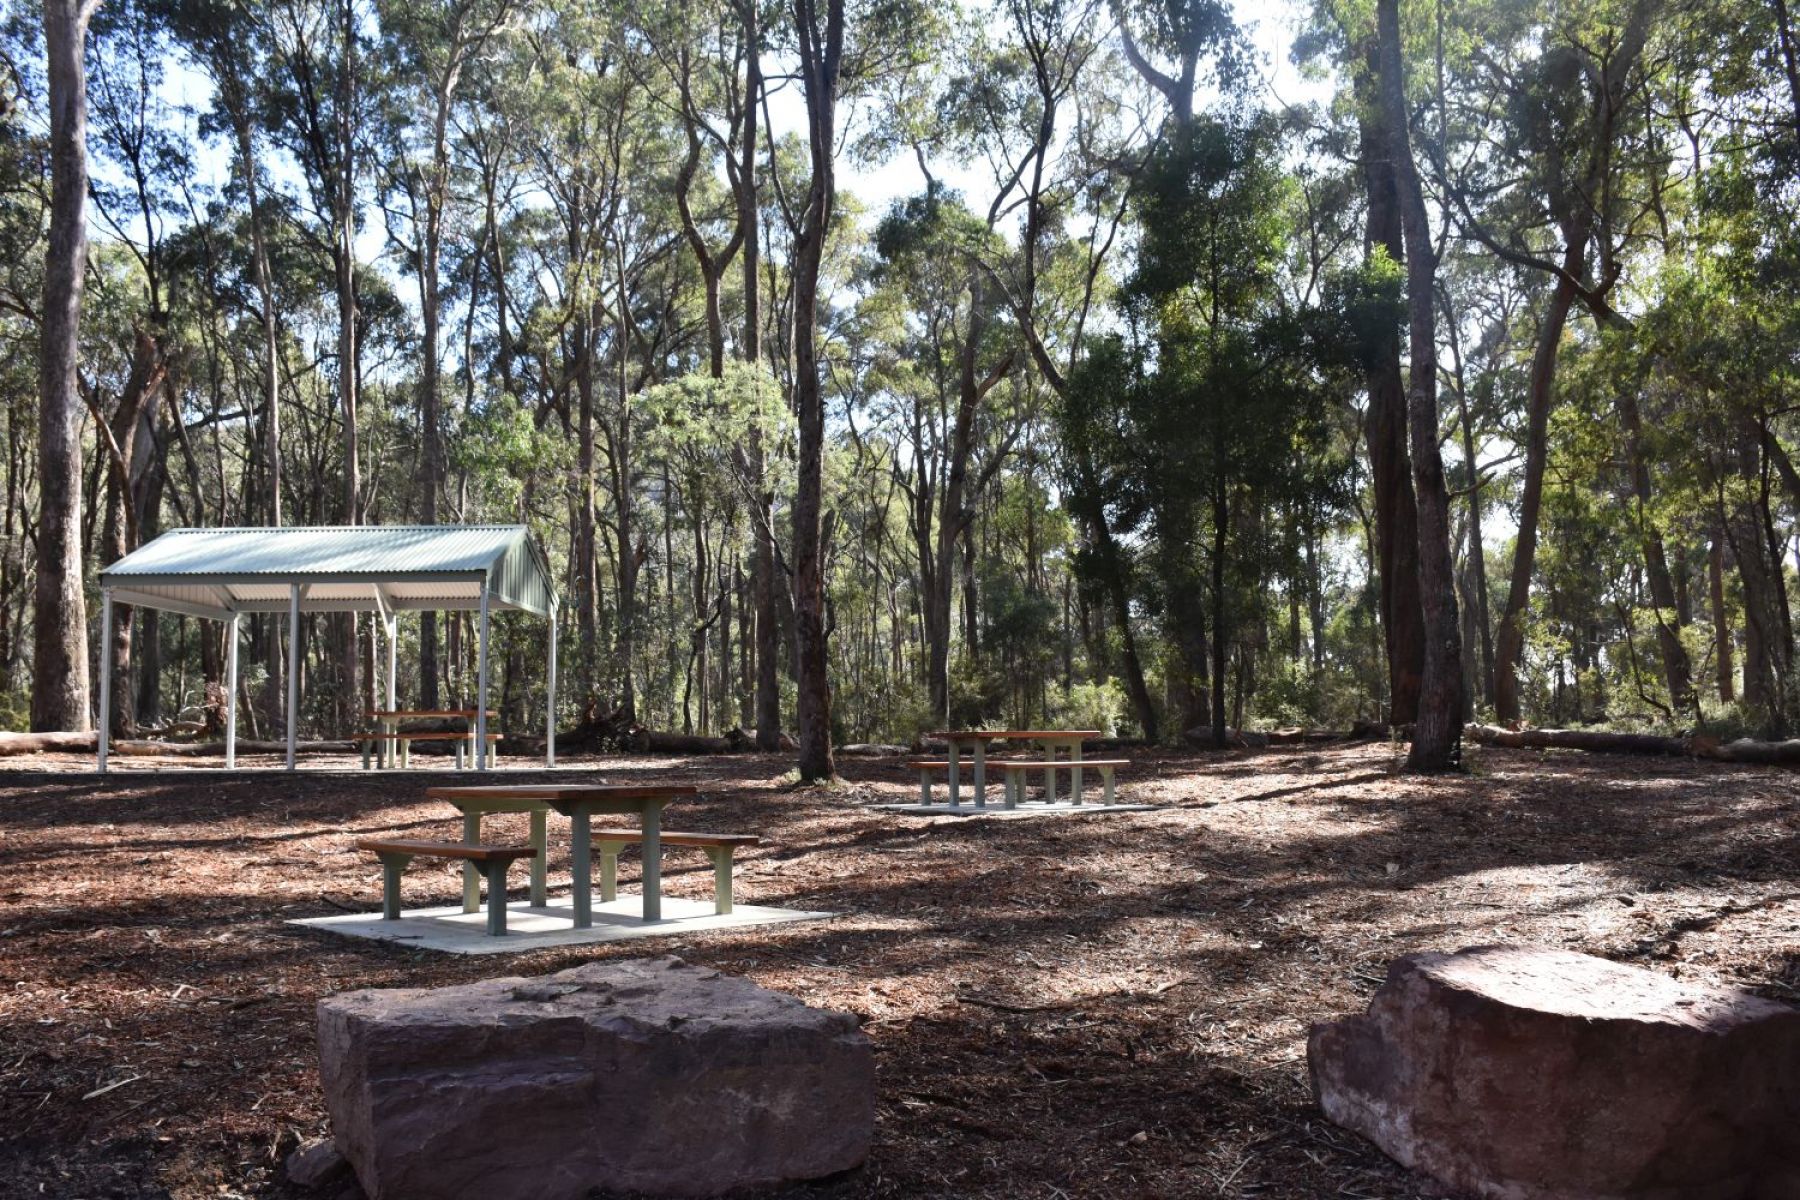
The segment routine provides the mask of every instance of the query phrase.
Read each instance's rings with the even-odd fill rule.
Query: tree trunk
[[[837,92],[844,33],[844,0],[825,0],[822,27],[817,0],[793,0],[800,55],[800,70],[807,112],[811,173],[804,211],[794,241],[791,266],[794,314],[795,406],[798,418],[799,462],[793,518],[793,540],[796,643],[799,670],[798,705],[799,775],[806,782],[830,779],[834,774],[825,618],[822,470],[825,429],[824,399],[819,375],[817,320],[819,274],[835,202],[834,164]]]
[[[31,714],[32,731],[87,731],[91,726],[85,597],[82,564],[82,407],[77,380],[78,339],[86,258],[85,202],[87,194],[85,36],[96,0],[44,0],[50,133],[51,201],[43,288],[40,348],[37,572],[34,591],[34,644]]]
[[[1553,402],[1553,387],[1558,349],[1576,293],[1567,279],[1556,282],[1542,318],[1529,375],[1524,468],[1516,539],[1508,593],[1501,615],[1497,639],[1494,688],[1496,717],[1503,723],[1520,720],[1519,673],[1523,652],[1547,458],[1547,426]],[[1584,254],[1573,249],[1565,255],[1579,271]]]
[[[1708,554],[1708,584],[1715,653],[1715,681],[1720,702],[1728,704],[1735,701],[1735,669],[1733,661],[1734,646],[1730,615],[1727,609],[1724,585],[1724,541],[1722,533],[1715,531],[1711,536]]]
[[[1469,531],[1468,566],[1473,604],[1473,618],[1479,642],[1479,677],[1483,697],[1491,706],[1494,694],[1495,654],[1491,630],[1482,518],[1482,487],[1466,393],[1460,386],[1458,392],[1460,430],[1465,467],[1469,480],[1468,508]]]
[[[442,428],[442,393],[440,348],[442,309],[440,274],[444,211],[448,198],[449,147],[448,126],[452,98],[460,70],[460,57],[454,52],[435,92],[430,173],[425,186],[424,225],[419,253],[421,300],[422,350],[420,395],[422,479],[419,514],[422,525],[436,525],[439,519],[439,496],[446,473]],[[428,710],[438,708],[438,630],[435,610],[422,611],[419,632],[419,664],[421,705]],[[460,40],[452,43],[460,50]]]
[[[1407,447],[1406,395],[1401,370],[1400,333],[1396,329],[1383,332],[1365,377],[1368,393],[1367,432],[1375,511],[1378,595],[1388,668],[1390,724],[1407,725],[1416,720],[1423,667],[1424,640],[1419,588],[1418,522],[1410,456]],[[1369,97],[1362,129],[1365,183],[1369,202],[1364,250],[1371,256],[1382,249],[1396,265],[1405,262],[1403,234],[1392,159],[1377,97]],[[1365,78],[1378,80],[1377,65],[1373,61]]]
[[[343,524],[351,526],[361,525],[358,413],[358,306],[355,275],[355,144],[354,81],[357,73],[355,15],[352,0],[341,0],[341,31],[344,60],[336,108],[338,169],[333,251],[338,315],[338,388],[343,426]],[[338,619],[338,730],[352,730],[360,723],[358,709],[359,643],[357,614],[349,613]]]
[[[1408,415],[1419,530],[1420,601],[1424,622],[1424,656],[1419,709],[1407,766],[1413,771],[1435,771],[1459,766],[1463,685],[1453,559],[1450,548],[1447,492],[1439,446],[1435,330],[1435,258],[1424,197],[1410,149],[1404,83],[1398,0],[1378,0],[1377,13],[1380,43],[1383,109],[1401,214],[1407,261],[1408,298],[1411,316]]]
[[[1662,533],[1651,515],[1652,493],[1650,477],[1642,452],[1642,421],[1636,395],[1628,387],[1619,394],[1618,404],[1625,435],[1625,448],[1635,501],[1635,515],[1656,621],[1659,647],[1673,710],[1697,713],[1689,658],[1682,640],[1675,586],[1669,569]]]

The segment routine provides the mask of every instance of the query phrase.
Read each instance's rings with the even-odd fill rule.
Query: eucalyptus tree
[[[329,262],[336,313],[335,391],[341,435],[340,502],[335,515],[340,524],[355,525],[363,521],[365,500],[360,448],[359,392],[361,380],[360,333],[363,317],[360,306],[357,238],[368,197],[369,142],[376,125],[373,97],[377,90],[378,60],[367,52],[367,12],[360,0],[271,0],[263,25],[270,62],[260,99],[265,123],[274,141],[291,155],[300,170],[309,218],[296,227]],[[350,613],[338,623],[337,715],[342,728],[351,728],[359,719],[359,620]]]
[[[1566,11],[1509,6],[1465,10],[1469,28],[1456,31],[1481,47],[1442,87],[1443,120],[1473,144],[1442,147],[1433,159],[1462,230],[1496,256],[1522,269],[1542,273],[1552,283],[1538,322],[1527,400],[1524,473],[1511,575],[1497,637],[1494,697],[1497,717],[1506,722],[1520,718],[1517,678],[1524,642],[1557,363],[1569,315],[1578,304],[1600,324],[1625,324],[1612,302],[1633,243],[1655,230],[1661,217],[1666,158],[1651,92],[1657,67],[1653,36],[1664,0],[1620,0]]]
[[[404,114],[398,136],[405,145],[394,171],[409,206],[412,237],[407,254],[418,280],[421,323],[419,389],[421,442],[418,517],[423,524],[437,524],[446,471],[442,408],[443,243],[451,204],[452,123],[468,70],[512,15],[512,0],[388,0],[378,6],[386,54],[394,70],[396,99]],[[419,639],[421,702],[425,709],[438,708],[438,615],[428,609],[421,614]]]
[[[1450,542],[1449,506],[1439,442],[1435,280],[1438,257],[1421,180],[1412,150],[1399,0],[1376,0],[1378,95],[1393,174],[1405,252],[1409,329],[1407,418],[1418,521],[1419,585],[1424,644],[1418,712],[1407,762],[1410,770],[1444,771],[1459,765],[1464,705],[1460,634]]]
[[[737,358],[754,366],[762,357],[761,236],[757,153],[763,101],[763,25],[758,0],[729,0],[698,6],[685,4],[640,13],[637,19],[659,73],[647,84],[653,92],[669,92],[687,147],[673,180],[682,230],[701,277],[710,371],[715,379],[724,379],[726,362],[725,280],[735,259],[742,257],[738,295],[742,318],[736,342]],[[758,748],[776,750],[780,735],[779,634],[775,605],[774,498],[767,485],[768,451],[761,427],[752,427],[735,456],[751,505],[754,688],[753,719]],[[712,185],[721,167],[730,199],[727,206]]]
[[[146,511],[148,497],[164,465],[153,449],[160,396],[171,395],[170,271],[166,244],[177,182],[186,178],[193,167],[168,105],[162,100],[163,65],[173,48],[167,25],[153,7],[136,0],[101,8],[93,24],[91,99],[93,142],[102,168],[90,185],[96,216],[134,263],[138,286],[130,303],[130,371],[121,381],[109,413],[96,381],[83,389],[95,422],[98,455],[106,462],[100,558],[105,565],[136,549],[143,526],[156,527],[156,513]],[[133,609],[115,605],[112,656],[119,685],[112,690],[111,727],[123,731],[135,724]],[[157,671],[158,614],[142,613],[145,670],[153,682]],[[167,406],[176,421],[182,418],[178,406]]]
[[[1021,414],[997,411],[990,398],[1022,357],[1002,305],[979,264],[995,257],[997,199],[985,220],[935,183],[922,195],[897,202],[875,232],[874,286],[894,293],[890,302],[899,316],[899,352],[906,369],[895,372],[900,409],[896,440],[910,448],[909,462],[894,459],[895,480],[907,497],[927,646],[927,683],[933,718],[950,720],[949,665],[958,550],[970,534],[977,513],[976,502],[1004,464],[1021,431]]]
[[[798,467],[793,505],[792,560],[798,678],[797,702],[799,775],[803,782],[827,781],[835,775],[831,723],[831,691],[828,670],[823,525],[823,466],[826,426],[825,400],[818,356],[819,277],[837,199],[836,166],[839,91],[845,55],[846,0],[792,0],[792,23],[807,121],[808,177],[804,197],[792,226],[794,406],[798,425]]]
[[[86,602],[83,580],[81,480],[83,476],[78,342],[86,261],[87,139],[87,94],[85,56],[88,26],[100,0],[46,0],[43,7],[51,186],[48,239],[39,312],[38,526],[34,607],[34,642],[31,725],[34,730],[87,730],[90,726]]]
[[[1260,625],[1259,607],[1277,541],[1263,533],[1269,521],[1313,502],[1312,492],[1329,484],[1312,467],[1324,459],[1336,391],[1324,385],[1346,356],[1340,321],[1313,307],[1293,305],[1280,287],[1292,184],[1279,169],[1279,135],[1268,118],[1197,118],[1171,131],[1143,169],[1136,202],[1142,232],[1135,270],[1127,286],[1123,444],[1136,462],[1137,509],[1146,523],[1172,655],[1169,674],[1183,705],[1183,731],[1209,728],[1212,742],[1223,745],[1231,722],[1231,663],[1235,655],[1240,719],[1254,646],[1246,635]]]
[[[1005,305],[1034,370],[1073,424],[1082,424],[1081,402],[1069,396],[1070,383],[1086,352],[1091,320],[1109,299],[1114,282],[1110,267],[1124,238],[1136,164],[1149,147],[1162,120],[1133,71],[1110,43],[1107,8],[1096,0],[1013,0],[1003,6],[999,32],[968,41],[973,52],[958,92],[958,141],[984,161],[996,195],[996,213],[1016,222],[1016,243],[995,240],[1001,252],[982,259],[981,267]],[[1087,545],[1084,581],[1101,592],[1119,642],[1119,664],[1137,724],[1153,742],[1160,730],[1132,623],[1129,554],[1115,542],[1100,503],[1083,506],[1082,537]],[[1104,467],[1093,461],[1066,463],[1066,472],[1098,488]]]
[[[216,128],[229,138],[237,184],[243,190],[256,296],[256,315],[262,338],[258,362],[260,370],[264,481],[263,519],[275,527],[284,524],[281,417],[280,308],[270,246],[274,218],[264,180],[264,160],[260,139],[262,115],[257,96],[265,63],[261,49],[265,6],[229,3],[224,0],[170,0],[166,12],[172,31],[212,83],[212,111],[203,117],[202,128]],[[277,679],[284,661],[271,637],[270,678]]]

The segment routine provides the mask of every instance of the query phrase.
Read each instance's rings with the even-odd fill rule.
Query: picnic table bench
[[[492,937],[505,935],[507,905],[506,874],[512,863],[521,858],[542,861],[540,848],[414,839],[364,839],[356,842],[357,849],[376,854],[383,868],[383,920],[401,919],[400,877],[413,857],[461,859],[472,868],[479,865],[487,881],[487,931]]]
[[[364,715],[379,727],[352,740],[361,743],[364,770],[369,769],[372,752],[378,752],[380,765],[384,767],[410,766],[410,748],[413,741],[453,743],[457,768],[461,769],[472,762],[478,739],[479,708],[430,710],[372,710]],[[404,730],[400,728],[401,721],[438,720],[463,722],[464,729]],[[492,733],[486,735],[487,751],[491,762],[501,735]],[[491,719],[499,717],[497,710],[488,710],[487,716]]]
[[[713,863],[715,912],[721,916],[733,911],[733,875],[735,850],[739,847],[759,845],[760,837],[750,834],[718,834],[665,831],[659,834],[662,846],[688,846],[701,848]],[[606,829],[592,831],[591,835],[600,855],[601,869],[600,883],[602,902],[610,902],[616,900],[616,872],[618,855],[626,846],[644,841],[642,831]]]

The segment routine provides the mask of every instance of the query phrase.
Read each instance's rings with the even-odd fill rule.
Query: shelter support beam
[[[301,586],[293,583],[290,587],[288,633],[289,638],[286,719],[286,770],[295,771],[296,761],[298,724],[300,623]]]
[[[557,641],[558,607],[553,602],[549,608],[548,621],[547,687],[546,718],[546,767],[555,767],[557,715]]]
[[[491,617],[490,612],[490,592],[484,584],[480,596],[478,636],[478,654],[476,765],[478,770],[486,771],[489,767],[488,738],[489,652]]]
[[[226,721],[226,751],[225,764],[227,768],[236,768],[236,754],[238,699],[240,615],[234,612],[226,622],[227,654],[225,687],[226,691],[225,711]]]
[[[110,744],[110,725],[113,666],[114,617],[112,589],[102,589],[102,619],[100,653],[100,691],[97,733],[97,770],[100,775],[107,772]]]

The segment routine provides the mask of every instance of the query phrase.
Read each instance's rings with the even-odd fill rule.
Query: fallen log
[[[1495,726],[1474,724],[1465,727],[1465,736],[1478,743],[1509,748],[1545,748],[1656,755],[1690,755],[1692,751],[1686,738],[1648,734],[1589,730],[1543,729],[1510,730]]]
[[[1476,743],[1506,748],[1567,749],[1591,752],[1696,757],[1722,761],[1754,763],[1800,763],[1800,741],[1766,742],[1743,739],[1721,746],[1716,738],[1703,734],[1676,736],[1596,730],[1538,729],[1512,730],[1490,725],[1472,724],[1465,727],[1465,737]]]
[[[1751,739],[1740,739],[1721,746],[1715,745],[1713,751],[1704,756],[1743,763],[1784,765],[1789,764],[1800,764],[1800,738],[1781,741],[1758,741]]]
[[[838,756],[853,757],[891,757],[904,755],[908,752],[906,747],[896,744],[870,743],[853,743],[838,747],[835,752]]]
[[[143,757],[223,757],[225,753],[224,741],[192,742],[168,742],[120,738],[109,743],[109,751],[112,755]],[[297,743],[296,752],[350,753],[359,749],[358,744],[347,741],[312,741]],[[240,754],[285,754],[287,747],[286,741],[257,741],[240,739],[235,747]]]
[[[0,732],[0,758],[39,753],[97,753],[97,735],[93,732],[62,732],[22,733]],[[190,742],[170,742],[142,739],[115,739],[108,744],[112,755],[144,757],[152,756],[185,757],[222,756],[226,750],[222,741]],[[285,754],[285,741],[257,741],[240,739],[236,746],[240,753]],[[348,752],[355,748],[351,742],[327,741],[300,742],[298,749],[308,751]]]
[[[1371,734],[1358,729],[1347,731],[1304,728],[1287,728],[1268,731],[1266,736],[1269,745],[1321,744],[1348,741],[1370,736],[1387,737],[1386,726],[1379,726],[1378,732]]]
[[[1225,749],[1263,748],[1271,744],[1271,735],[1261,731],[1229,729],[1225,730],[1225,739],[1222,746],[1210,727],[1196,727],[1185,732],[1184,739],[1189,745],[1202,748]]]
[[[733,751],[728,738],[670,733],[651,730],[640,726],[632,730],[625,741],[629,749],[637,753],[700,754],[724,754]]]
[[[33,733],[0,732],[0,757],[14,756],[39,753],[97,751],[97,735],[92,732],[55,732]]]

